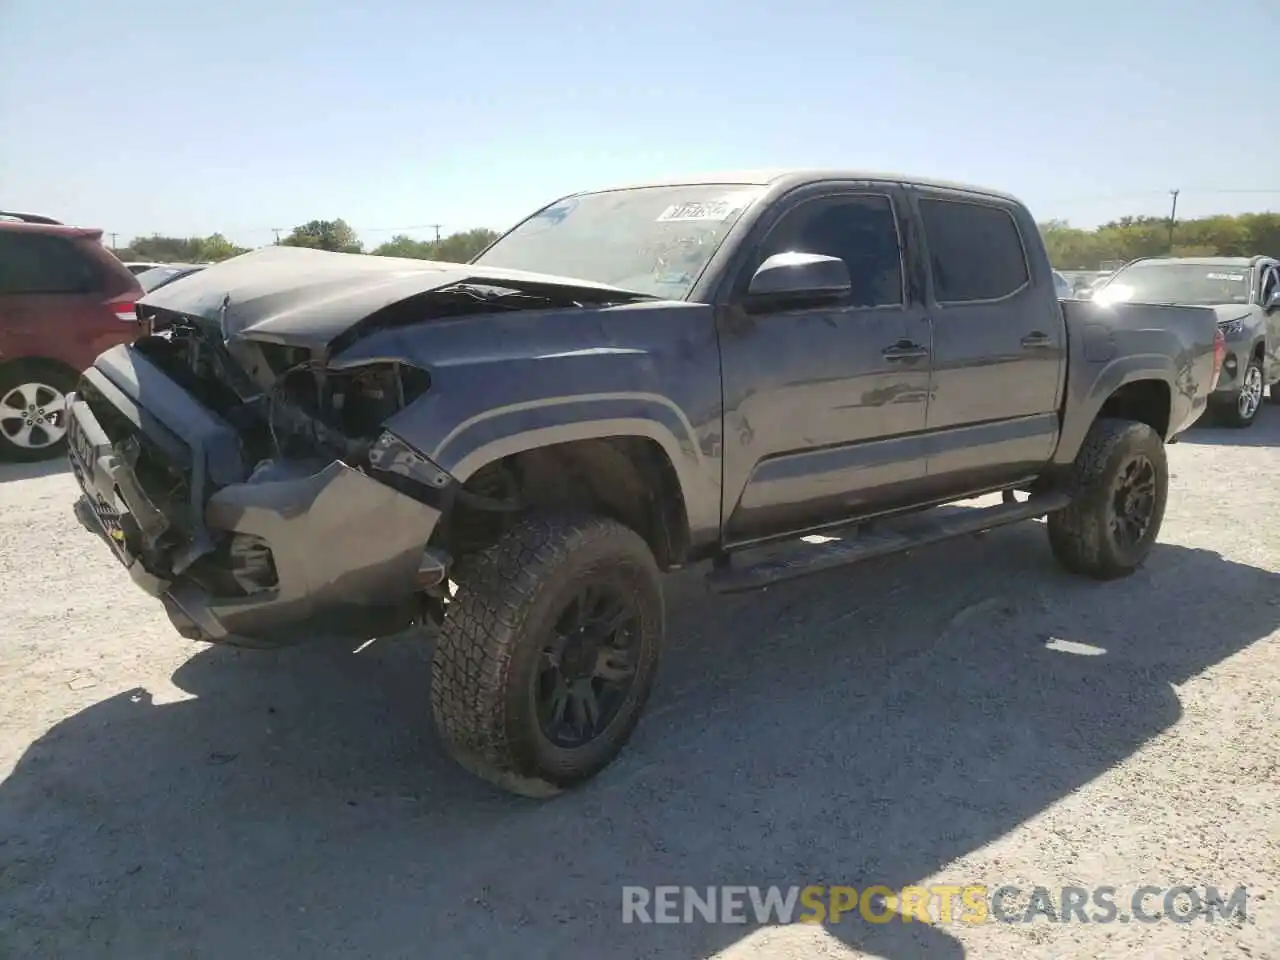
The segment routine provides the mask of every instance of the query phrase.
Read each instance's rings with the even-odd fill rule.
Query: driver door
[[[930,326],[908,264],[901,191],[895,184],[861,183],[803,190],[781,200],[755,227],[733,279],[731,297],[718,311],[725,416],[723,512],[727,542],[741,543],[800,531],[914,502],[925,479],[924,431],[929,384]],[[768,257],[784,251],[838,256],[848,267],[853,289],[848,296],[818,304],[755,309],[746,292],[755,269]]]

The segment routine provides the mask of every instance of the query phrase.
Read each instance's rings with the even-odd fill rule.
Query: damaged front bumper
[[[447,577],[447,557],[426,547],[443,511],[451,478],[388,433],[378,445],[388,476],[404,481],[393,486],[337,460],[326,464],[284,461],[251,471],[243,463],[234,430],[143,357],[126,347],[107,352],[85,375],[68,408],[68,458],[84,494],[76,509],[84,525],[105,538],[137,584],[160,599],[182,636],[248,646],[279,646],[323,636],[372,637],[400,630],[417,618],[422,590],[439,584]],[[402,491],[405,487],[427,493],[421,499]]]

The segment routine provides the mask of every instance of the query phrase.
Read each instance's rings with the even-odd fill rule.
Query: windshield
[[[626,189],[579,195],[552,204],[512,230],[476,259],[476,264],[564,276],[606,284],[667,299],[685,299],[727,233],[753,201],[764,192],[764,187],[739,184],[700,184]]]
[[[1250,286],[1250,271],[1248,266],[1226,266],[1218,264],[1172,263],[1140,263],[1120,270],[1094,296],[1095,301],[1106,302],[1131,301],[1153,303],[1192,305],[1246,304],[1249,300]]]

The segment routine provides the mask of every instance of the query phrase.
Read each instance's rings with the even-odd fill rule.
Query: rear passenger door
[[[929,491],[938,496],[962,496],[1034,476],[1051,456],[1057,437],[1062,368],[1065,358],[1065,326],[1046,258],[1029,256],[1025,231],[1037,229],[1021,207],[992,196],[917,187],[910,190],[921,226],[928,270],[925,299],[933,330],[930,394],[927,416],[927,467]],[[1034,275],[1032,264],[1045,275]]]

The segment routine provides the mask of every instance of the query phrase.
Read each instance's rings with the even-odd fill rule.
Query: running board
[[[919,512],[834,531],[845,536],[816,545],[805,544],[788,556],[771,558],[748,566],[734,567],[731,560],[708,574],[707,585],[715,593],[734,593],[752,590],[865,560],[895,554],[919,547],[1017,522],[1034,519],[1067,506],[1071,499],[1066,493],[1040,494],[1026,501],[1014,501],[983,508],[943,506]]]

